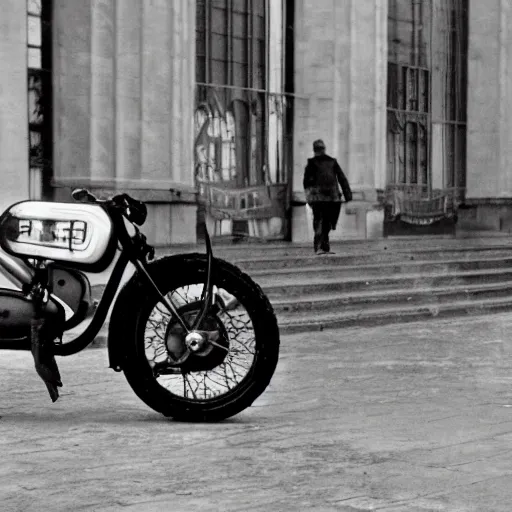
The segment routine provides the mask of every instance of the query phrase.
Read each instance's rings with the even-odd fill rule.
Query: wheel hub
[[[220,319],[214,314],[209,313],[203,321],[200,330],[185,333],[180,325],[176,322],[171,322],[168,326],[165,339],[168,356],[173,367],[179,368],[183,371],[209,371],[223,362],[229,351],[229,337]],[[182,306],[178,311],[191,325],[202,307],[202,302],[196,302]]]
[[[185,344],[191,352],[198,352],[202,350],[207,345],[208,341],[206,336],[196,331],[192,331],[185,336]]]

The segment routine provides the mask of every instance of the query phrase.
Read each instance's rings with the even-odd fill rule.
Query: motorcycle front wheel
[[[235,266],[219,259],[215,259],[213,269],[213,303],[198,329],[208,334],[206,344],[192,352],[185,342],[186,333],[140,275],[129,282],[119,297],[122,301],[125,356],[123,370],[129,384],[140,399],[153,409],[177,420],[186,421],[219,421],[235,415],[247,408],[260,396],[270,383],[278,361],[280,340],[277,322],[272,306],[259,286]],[[199,253],[161,258],[148,266],[149,273],[161,292],[190,324],[198,317],[203,304],[207,275],[207,258]]]

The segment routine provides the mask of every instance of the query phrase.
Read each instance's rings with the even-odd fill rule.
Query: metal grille
[[[197,222],[202,223],[205,210],[220,221],[229,221],[231,234],[254,236],[271,233],[272,237],[281,238],[286,235],[286,222],[279,222],[276,218],[285,221],[287,194],[292,154],[292,130],[293,96],[288,93],[286,62],[292,62],[286,54],[285,20],[289,21],[290,11],[285,8],[289,1],[247,0],[197,0],[197,42],[195,133],[195,170],[202,205]],[[274,218],[273,228],[261,226]]]
[[[51,19],[52,0],[27,0],[27,31],[28,77],[29,159],[30,195],[32,199],[50,198],[51,194],[52,160],[53,151],[52,116],[52,40]]]
[[[197,54],[196,79],[198,83],[212,83],[247,88],[265,89],[266,83],[266,64],[267,60],[266,49],[268,12],[265,0],[197,0],[197,17],[196,42]]]
[[[425,191],[435,188],[463,188],[465,184],[465,168],[468,5],[467,0],[390,0],[388,18],[388,143],[388,183],[426,185]]]

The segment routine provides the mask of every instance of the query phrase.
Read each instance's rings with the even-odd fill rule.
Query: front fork
[[[139,259],[134,260],[134,264],[139,272],[145,276],[148,283],[153,289],[169,312],[178,322],[185,333],[185,343],[188,349],[192,352],[201,348],[208,342],[214,344],[216,343],[209,339],[208,333],[198,330],[206,316],[211,306],[213,295],[213,282],[214,260],[212,247],[210,237],[205,227],[205,238],[207,253],[207,267],[206,284],[202,292],[200,302],[202,303],[202,307],[199,313],[195,318],[192,325],[184,318],[180,314],[174,305],[159,289],[157,285],[149,274],[144,265]]]
[[[207,270],[206,285],[203,289],[201,297],[201,301],[203,305],[201,312],[197,316],[193,326],[193,330],[197,330],[203,321],[207,313],[210,308],[213,295],[213,280],[212,276],[213,270],[213,253],[210,238],[205,225],[205,232],[207,252]]]

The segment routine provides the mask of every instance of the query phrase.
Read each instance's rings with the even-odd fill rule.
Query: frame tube
[[[72,355],[79,352],[87,347],[94,339],[100,330],[104,323],[109,311],[125,270],[129,261],[128,256],[122,251],[115,265],[100,302],[95,312],[92,320],[83,333],[73,340],[62,345],[55,345],[55,354],[62,356]]]

